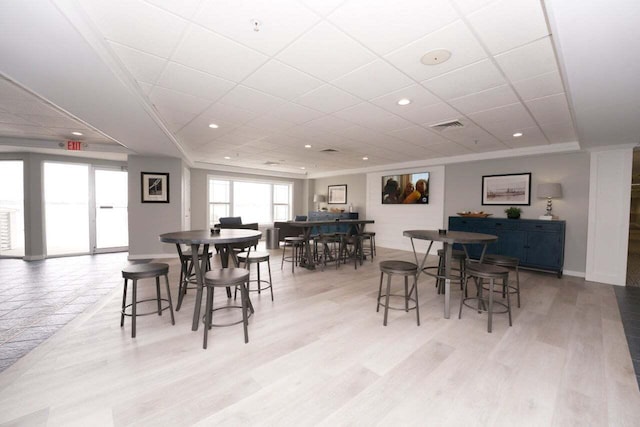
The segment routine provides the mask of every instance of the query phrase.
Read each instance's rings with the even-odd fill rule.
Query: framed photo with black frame
[[[516,174],[490,175],[482,177],[482,205],[531,205],[531,173],[520,173]]]
[[[169,173],[147,172],[141,172],[141,203],[170,203],[169,192]]]
[[[328,204],[347,204],[347,184],[343,185],[328,185]]]

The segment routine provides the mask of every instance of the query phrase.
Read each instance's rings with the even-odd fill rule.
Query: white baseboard
[[[574,271],[568,270],[563,270],[563,274],[566,275],[576,277],[584,278],[585,276],[585,272]]]

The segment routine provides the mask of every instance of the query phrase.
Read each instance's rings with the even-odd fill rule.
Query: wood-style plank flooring
[[[416,326],[414,312],[390,311],[388,327],[382,327],[382,312],[375,311],[379,278],[378,261],[390,259],[412,260],[412,253],[379,248],[377,259],[355,270],[352,265],[318,271],[280,269],[280,251],[271,251],[275,299],[272,303],[268,293],[251,297],[256,311],[249,324],[249,344],[244,343],[241,325],[210,330],[208,350],[202,350],[202,327],[196,332],[190,331],[195,292],[189,292],[173,326],[167,313],[138,318],[137,338],[130,339],[130,320],[120,329],[121,288],[117,288],[0,375],[0,424],[25,426],[122,425],[462,425],[637,425],[640,418],[640,397],[616,301],[612,287],[567,276],[558,280],[555,275],[521,271],[522,307],[513,309],[513,327],[509,327],[505,315],[495,315],[493,333],[486,333],[486,315],[467,308],[459,321],[457,314],[460,290],[453,290],[451,319],[443,319],[443,296],[437,295],[433,280],[422,275],[419,282],[421,326]],[[177,260],[169,260],[174,301],[179,270]],[[141,299],[155,294],[153,282],[142,282]],[[217,303],[228,303],[220,291]]]

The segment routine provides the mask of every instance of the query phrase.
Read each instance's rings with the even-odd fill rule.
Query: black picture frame
[[[328,191],[327,204],[347,204],[347,187],[346,183],[341,185],[328,185]]]
[[[141,172],[141,203],[170,203],[169,182],[169,173],[151,172]]]
[[[529,206],[531,203],[531,173],[519,173],[515,174],[487,175],[482,177],[482,205]]]

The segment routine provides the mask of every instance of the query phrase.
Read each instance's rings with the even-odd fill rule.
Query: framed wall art
[[[328,204],[347,204],[347,184],[343,185],[328,185]]]
[[[147,172],[141,172],[141,203],[170,203],[169,194],[169,173]]]
[[[491,175],[482,177],[482,205],[530,205],[531,195],[531,173],[521,173],[519,174]]]

